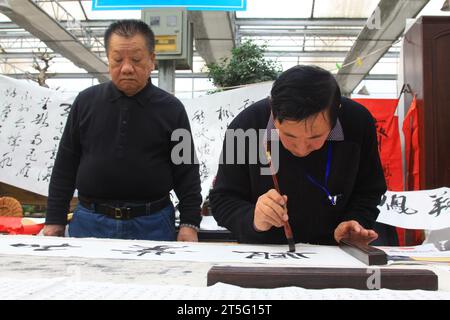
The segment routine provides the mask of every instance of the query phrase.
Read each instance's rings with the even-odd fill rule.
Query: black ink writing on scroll
[[[5,92],[5,96],[7,97],[10,97],[15,98],[17,94],[17,92],[16,88],[9,88],[11,89],[7,89]]]
[[[18,129],[25,129],[26,125],[25,127],[24,117],[20,117],[16,122],[15,120],[15,127]]]
[[[14,152],[16,148],[20,146],[20,142],[22,141],[21,136],[18,132],[16,135],[12,135],[8,137],[8,145],[12,147],[11,151]]]
[[[34,252],[35,251],[57,251],[66,250],[70,248],[80,248],[77,246],[73,246],[66,243],[65,243],[58,245],[50,245],[30,244],[26,244],[18,243],[16,244],[11,244],[12,247],[21,248],[32,248]]]
[[[67,117],[69,113],[71,108],[71,104],[66,103],[62,103],[58,106],[61,108],[63,108],[63,112],[60,115],[63,117]]]
[[[254,104],[255,101],[249,99],[245,99],[243,102],[243,106],[239,107],[238,110],[243,110],[245,109],[250,105]]]
[[[386,206],[387,211],[392,210],[400,214],[412,215],[417,213],[419,211],[412,208],[408,208],[406,205],[407,199],[407,197],[403,195],[392,194],[390,197],[390,202],[386,195],[383,195],[381,199],[380,206]]]
[[[35,134],[33,140],[32,138],[31,144],[36,145],[36,146],[41,144],[43,140],[42,139],[40,133],[36,133],[38,134]]]
[[[44,97],[44,99],[43,97],[39,103],[41,104],[41,108],[44,110],[47,110],[48,108],[48,104],[52,102],[51,101],[49,97]]]
[[[200,156],[210,155],[210,147],[209,143],[204,142],[199,146],[197,147],[197,151]]]
[[[35,148],[31,148],[29,152],[26,156],[25,158],[27,161],[31,161],[36,162],[38,160],[36,156],[36,152],[35,154],[36,149]]]
[[[8,117],[11,112],[11,103],[10,103],[2,106],[2,110],[0,114],[0,120],[1,122],[5,122],[6,121]]]
[[[40,171],[38,177],[38,181],[45,181],[49,182],[50,180],[51,175],[53,167],[53,163],[49,164],[47,161],[45,164],[46,168],[45,169]]]
[[[444,210],[450,209],[450,195],[444,196],[448,193],[445,190],[444,193],[440,195],[430,195],[430,196],[433,200],[433,207],[431,211],[430,210],[429,215],[436,215],[437,218],[442,212]]]
[[[196,110],[193,117],[192,117],[191,121],[196,122],[199,124],[204,124],[205,115],[203,110]]]
[[[211,137],[206,136],[208,135],[208,129],[207,129],[203,127],[200,131],[195,133],[194,135],[195,137],[201,139],[199,138],[203,138],[209,141],[215,141],[215,139]]]
[[[221,106],[220,108],[216,110],[216,113],[218,113],[218,119],[221,121],[232,118],[234,118],[234,115],[230,110]],[[229,108],[230,105],[228,105],[228,109]]]
[[[57,141],[60,140],[64,130],[64,124],[61,120],[58,126],[56,126],[56,129],[58,132],[60,134],[53,137],[53,140]]]
[[[124,254],[130,254],[138,256],[142,256],[148,254],[150,254],[160,256],[166,254],[174,254],[179,253],[180,251],[174,251],[172,250],[175,249],[179,249],[187,247],[188,246],[177,247],[173,247],[165,245],[159,245],[152,247],[146,247],[138,245],[132,245],[130,250],[118,250],[114,249],[111,251],[116,251],[120,252]],[[181,252],[191,252],[193,251],[189,251],[183,250],[185,251],[181,251]]]
[[[24,166],[20,169],[18,173],[16,173],[16,176],[20,175],[26,178],[30,177],[29,176],[28,174],[31,168],[31,164],[30,162],[26,162]]]
[[[377,133],[378,146],[380,153],[382,148],[382,143],[384,139],[388,138],[388,135],[385,128],[383,126],[386,121],[384,120],[379,120],[375,122],[376,131]]]
[[[202,183],[208,178],[210,173],[208,168],[206,164],[206,161],[201,161],[201,162],[199,166],[199,170],[201,182]]]
[[[41,113],[35,116],[37,117],[33,120],[30,122],[37,124],[35,125],[39,125],[40,128],[45,127],[49,127],[49,123],[47,122],[48,118],[48,111]]]
[[[309,259],[308,255],[312,255],[316,253],[312,252],[280,252],[274,253],[255,251],[245,252],[237,251],[232,251],[236,253],[246,254],[245,258],[248,259],[254,259],[254,260],[258,259],[271,260],[302,259]]]
[[[57,145],[55,144],[52,149],[50,149],[43,152],[47,153],[50,154],[49,160],[50,158],[50,160],[54,160],[56,159],[57,149]]]
[[[5,152],[0,158],[0,168],[9,167],[13,166],[12,165],[12,161],[13,159],[11,155],[9,154],[12,152]]]
[[[24,95],[21,96],[21,100],[26,101],[30,99],[31,99],[31,95],[30,95],[29,91],[26,91]]]
[[[22,103],[18,109],[19,112],[29,112],[30,108],[31,107],[23,104]]]

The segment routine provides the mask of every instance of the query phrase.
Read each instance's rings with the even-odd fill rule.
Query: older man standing
[[[121,20],[110,25],[105,34],[105,44],[112,81],[91,87],[81,92],[74,101],[60,144],[50,183],[46,221],[44,234],[48,236],[64,236],[68,209],[74,190],[78,188],[79,202],[69,226],[69,235],[75,237],[93,237],[154,240],[175,240],[174,208],[169,197],[170,190],[174,189],[179,199],[180,221],[178,241],[197,241],[197,233],[200,221],[201,190],[198,166],[195,162],[176,164],[171,160],[171,151],[175,144],[171,139],[172,132],[177,129],[190,130],[189,120],[181,102],[170,94],[156,87],[151,83],[150,74],[155,64],[154,35],[148,25],[138,20]]]

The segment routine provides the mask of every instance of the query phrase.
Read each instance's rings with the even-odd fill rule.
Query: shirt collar
[[[340,122],[339,118],[337,118],[336,123],[332,130],[330,132],[327,138],[327,141],[344,141],[344,134],[342,126]],[[271,135],[267,133],[270,131],[268,130],[272,130],[276,129],[274,124],[274,120],[271,112],[268,122],[264,139],[267,141],[267,140],[271,141]]]
[[[147,83],[145,87],[133,96],[130,97],[126,95],[116,87],[112,81],[111,80],[109,84],[111,91],[111,96],[109,100],[114,101],[120,98],[124,98],[133,99],[137,101],[144,108],[147,104],[148,106],[148,101],[153,92],[153,87],[154,87],[151,81],[151,78],[149,78]]]

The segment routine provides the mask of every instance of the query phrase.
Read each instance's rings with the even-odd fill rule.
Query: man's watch
[[[192,224],[188,224],[182,223],[184,224],[180,224],[179,227],[179,228],[186,227],[193,229],[197,232],[201,231],[199,230],[201,229],[197,226]]]

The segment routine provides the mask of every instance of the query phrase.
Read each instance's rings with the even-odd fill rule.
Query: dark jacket
[[[110,82],[91,87],[81,92],[73,103],[59,147],[50,183],[46,220],[46,224],[66,224],[69,205],[76,187],[80,195],[92,199],[100,199],[106,201],[155,201],[168,195],[173,188],[180,200],[179,206],[181,223],[199,225],[201,218],[200,214],[201,194],[199,171],[199,164],[174,164],[171,160],[171,150],[179,142],[171,141],[172,132],[177,129],[184,129],[190,131],[189,119],[182,103],[172,95],[156,87],[149,81],[146,87],[131,97],[126,96]]]
[[[343,141],[327,141],[322,148],[303,158],[295,157],[280,144],[280,163],[277,175],[282,193],[288,196],[288,210],[289,220],[296,242],[320,244],[335,244],[334,230],[342,221],[357,220],[363,227],[372,229],[379,213],[377,208],[381,195],[385,193],[386,186],[378,151],[374,120],[370,113],[361,105],[347,98],[342,98],[342,106],[339,111],[338,118],[344,137]],[[283,228],[273,228],[265,232],[256,232],[253,226],[254,210],[258,197],[274,187],[271,175],[260,175],[263,164],[248,164],[248,144],[244,150],[234,152],[246,152],[246,164],[220,164],[216,181],[210,197],[212,212],[219,225],[228,228],[240,242],[257,243],[287,243]],[[270,116],[269,100],[265,99],[254,104],[243,111],[230,124],[229,129],[266,129]],[[328,144],[332,149],[331,165],[328,183],[328,189],[332,195],[339,195],[336,206],[331,205],[324,192],[308,180],[307,173],[319,181],[324,181]],[[257,142],[261,145],[260,137]]]

